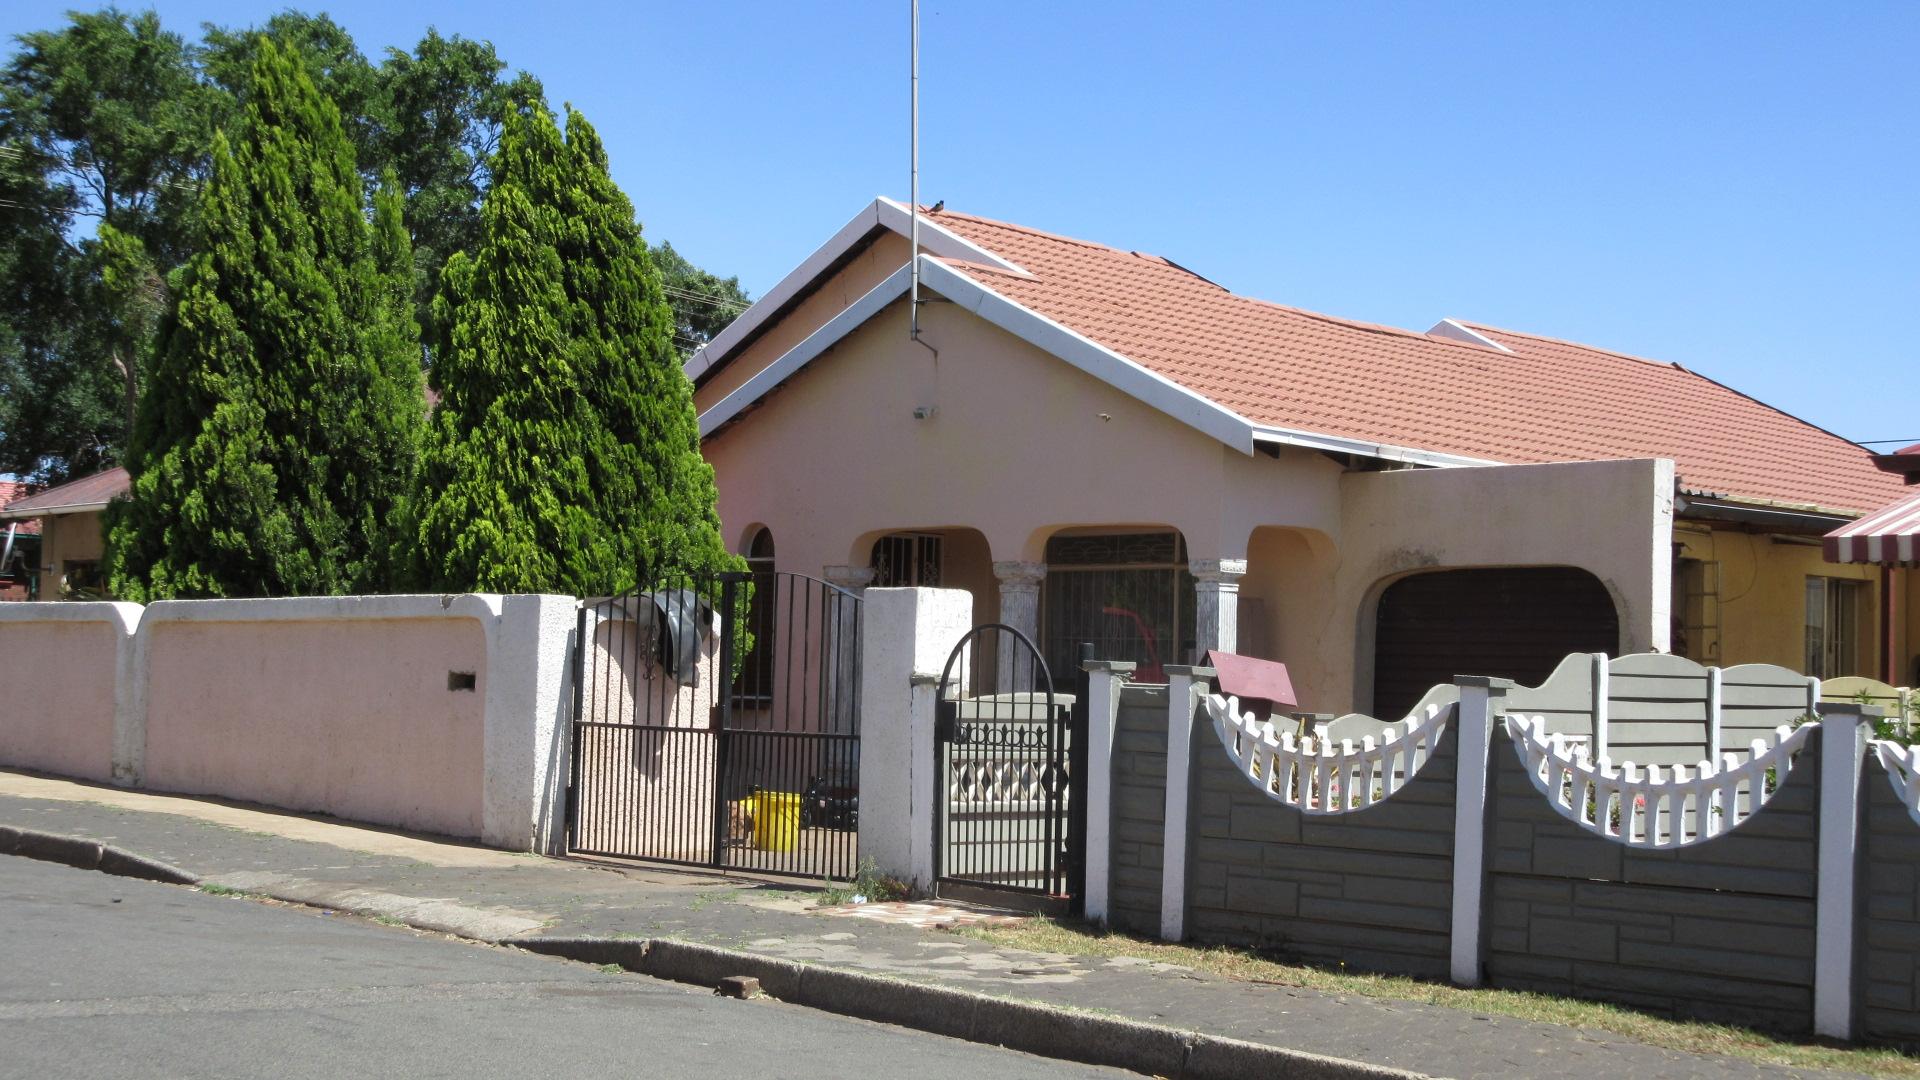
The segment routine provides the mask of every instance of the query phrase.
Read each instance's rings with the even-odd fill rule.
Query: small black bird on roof
[[[938,213],[944,209],[944,199],[938,201],[929,208],[928,213]]]

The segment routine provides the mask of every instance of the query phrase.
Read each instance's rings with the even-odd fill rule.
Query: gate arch
[[[934,873],[937,891],[950,895],[973,890],[1051,897],[1075,904],[1084,889],[1086,730],[1084,679],[1073,680],[1078,693],[1061,693],[1040,649],[1020,630],[999,623],[977,626],[961,639],[949,655],[939,683],[935,745]]]

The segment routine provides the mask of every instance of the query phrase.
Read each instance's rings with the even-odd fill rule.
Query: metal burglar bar
[[[823,581],[788,573],[663,575],[627,596],[583,602],[578,622],[569,835],[572,850],[582,853],[817,877],[852,878],[857,865],[860,598]]]
[[[954,649],[943,672],[937,709],[934,838],[935,875],[937,883],[1059,898],[1077,906],[1084,875],[1085,795],[1085,717],[1074,706],[1086,696],[1056,693],[1049,667],[1031,640],[1013,627],[993,623],[973,629]]]

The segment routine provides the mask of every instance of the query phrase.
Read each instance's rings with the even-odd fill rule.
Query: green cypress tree
[[[417,335],[410,304],[410,256],[397,195],[390,184],[376,199],[371,218],[337,107],[316,90],[304,67],[263,38],[252,66],[252,83],[233,132],[216,137],[196,253],[175,280],[177,301],[161,326],[154,368],[144,388],[128,457],[133,490],[109,515],[107,557],[111,588],[122,598],[307,595],[370,591],[390,586],[394,526],[413,482],[424,412]]]
[[[438,590],[543,591],[580,595],[611,595],[635,586],[641,567],[701,572],[737,566],[721,542],[712,469],[701,457],[692,392],[672,343],[673,320],[628,201],[611,180],[602,143],[584,117],[569,108],[565,136],[543,108],[509,116],[496,157],[477,248],[450,258],[434,308],[439,339],[430,379],[440,398],[424,451],[416,557],[423,584]]]

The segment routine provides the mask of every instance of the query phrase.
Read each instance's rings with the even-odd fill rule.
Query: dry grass
[[[1853,1048],[1794,1040],[1734,1026],[1667,1019],[1615,1005],[1520,991],[1461,988],[1403,977],[1351,973],[1277,962],[1245,949],[1172,944],[1099,930],[1080,924],[1036,918],[1012,927],[968,927],[954,931],[1005,948],[1088,957],[1133,957],[1182,966],[1236,980],[1309,989],[1330,994],[1387,998],[1607,1032],[1653,1046],[1688,1052],[1725,1055],[1767,1064],[1806,1069],[1832,1069],[1883,1077],[1920,1078],[1920,1059],[1884,1048]]]

